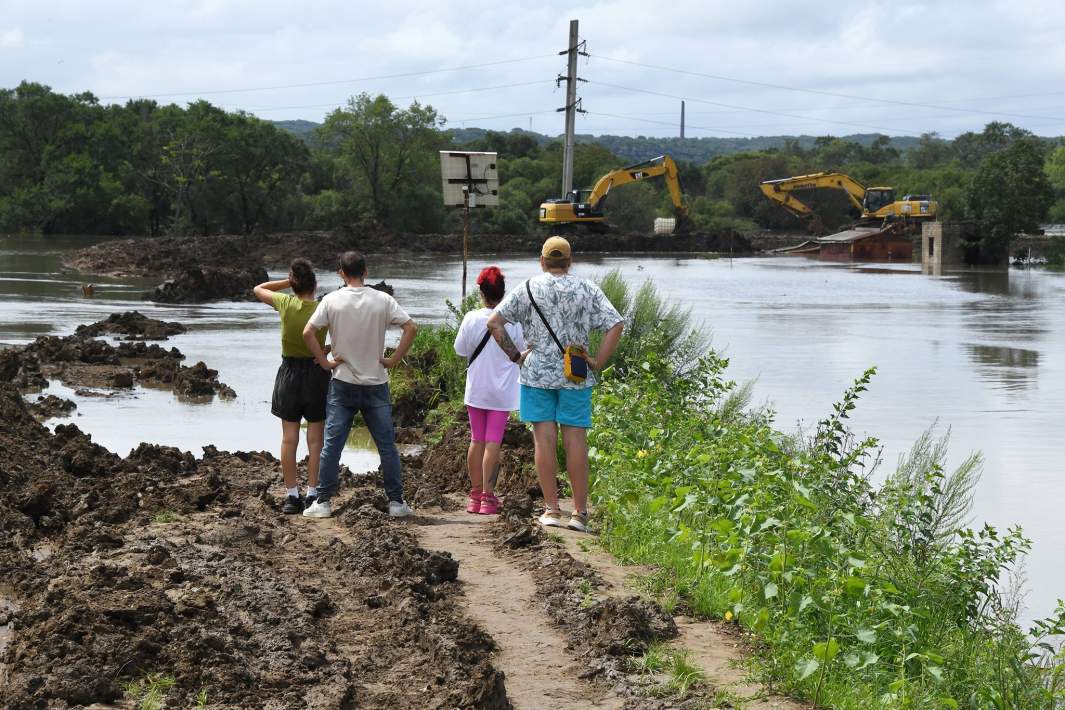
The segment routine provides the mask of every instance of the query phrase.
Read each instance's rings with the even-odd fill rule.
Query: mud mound
[[[72,401],[51,394],[40,396],[28,406],[34,417],[41,421],[54,418],[68,417],[76,408],[76,404]]]
[[[255,300],[252,290],[255,285],[270,280],[266,270],[260,267],[251,269],[241,269],[210,267],[192,267],[183,270],[175,276],[158,286],[155,290],[144,295],[144,299],[162,303],[198,303],[219,300],[231,300],[244,301]]]
[[[399,234],[368,225],[330,232],[322,231],[272,234],[252,237],[231,235],[176,238],[129,239],[106,242],[68,254],[63,258],[66,268],[88,273],[122,276],[177,276],[189,269],[232,269],[238,264],[249,269],[260,267],[287,268],[293,258],[305,257],[320,268],[333,269],[339,252],[358,249],[368,254],[409,253],[458,255],[461,251],[461,240],[453,234]],[[731,230],[655,237],[652,233],[581,233],[568,236],[577,255],[591,253],[644,253],[711,252],[747,255],[757,251],[744,236]],[[470,238],[470,251],[475,254],[528,253],[534,259],[544,241],[541,234],[475,234]]]
[[[466,458],[469,441],[468,424],[461,414],[455,414],[440,423],[439,428],[423,436],[429,440],[438,437],[435,442],[428,445],[425,451],[405,468],[405,483],[413,493],[426,486],[441,494],[468,491],[469,480],[466,468]],[[533,445],[531,433],[523,423],[510,421],[505,430],[496,489],[503,496],[513,495],[522,496],[539,492],[535,474]]]
[[[86,388],[107,389],[131,389],[136,383],[167,388],[182,396],[234,398],[236,394],[231,388],[218,380],[218,373],[201,362],[189,367],[179,364],[185,357],[175,348],[166,349],[155,343],[148,344],[142,341],[119,343],[118,348],[90,336],[111,322],[140,333],[167,331],[175,334],[180,325],[146,319],[135,312],[114,315],[110,318],[88,326],[80,327],[75,334],[67,336],[40,336],[30,345],[0,350],[0,376],[26,392],[46,387],[48,378],[58,379],[81,392]]]
[[[122,342],[117,345],[117,354],[122,358],[153,359],[164,359],[183,360],[185,356],[173,346],[169,350],[164,348],[155,343],[148,344],[142,341],[136,341],[134,342]]]
[[[64,255],[64,265],[68,268],[87,273],[121,276],[169,276],[179,274],[192,266],[211,266],[233,268],[233,264],[245,264],[249,267],[257,267],[261,265],[254,255],[259,240],[250,237],[229,235],[212,237],[165,237],[146,239],[128,239],[108,241]]]
[[[118,365],[119,361],[116,349],[104,341],[76,335],[63,337],[50,335],[38,337],[27,349],[36,355],[40,361],[54,363],[77,362],[91,364],[99,364]]]
[[[24,348],[0,348],[0,382],[10,383],[25,391],[30,391],[44,388],[48,386],[47,378],[41,373],[39,360],[35,354],[27,352]]]
[[[157,359],[149,362],[135,369],[137,379],[148,384],[163,385],[170,388],[179,395],[190,397],[210,397],[217,393],[220,398],[231,399],[236,397],[235,391],[219,381],[217,371],[209,368],[201,361],[190,367],[185,366],[173,359]]]
[[[81,325],[77,327],[75,334],[87,337],[97,337],[104,334],[123,335],[131,339],[146,340],[166,340],[170,336],[187,332],[187,328],[180,323],[164,321],[150,318],[137,311],[131,311],[122,313],[113,313],[108,318],[89,325]]]
[[[0,650],[0,707],[40,708],[139,703],[125,691],[126,683],[152,675],[174,679],[164,698],[165,707],[193,707],[203,691],[211,708],[284,707],[346,708],[363,707],[509,708],[502,674],[491,664],[492,640],[456,607],[458,563],[448,555],[420,549],[410,534],[375,508],[381,493],[375,480],[347,478],[336,521],[309,521],[279,515],[273,491],[282,492],[278,461],[264,452],[226,452],[207,446],[201,459],[174,448],[142,444],[123,459],[100,448],[75,426],[60,426],[54,436],[32,418],[18,390],[4,383],[0,388],[0,532],[0,573],[6,646]]]

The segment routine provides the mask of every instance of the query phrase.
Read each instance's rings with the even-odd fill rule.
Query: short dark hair
[[[566,269],[570,268],[572,262],[570,257],[542,257],[545,265],[548,269]]]
[[[348,251],[340,255],[338,262],[338,269],[342,271],[350,278],[362,278],[366,272],[366,262],[363,254],[356,251]]]
[[[313,295],[317,286],[315,273],[311,264],[306,258],[296,258],[291,263],[289,273],[289,279],[291,287],[294,293],[298,295]]]

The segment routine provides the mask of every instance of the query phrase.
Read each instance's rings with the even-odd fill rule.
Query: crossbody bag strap
[[[473,365],[473,363],[481,353],[488,343],[491,337],[491,332],[487,331],[476,348],[468,360],[468,367]]]
[[[526,280],[526,289],[531,304],[535,310],[562,354],[565,354],[565,349],[555,333],[533,297],[531,289],[530,282]]]

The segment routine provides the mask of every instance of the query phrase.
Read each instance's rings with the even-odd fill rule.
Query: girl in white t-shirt
[[[519,367],[513,364],[487,331],[487,321],[505,294],[504,276],[498,267],[490,266],[481,271],[477,279],[484,308],[468,312],[459,327],[454,346],[457,353],[469,360],[464,400],[469,414],[471,437],[467,460],[471,486],[467,509],[468,513],[496,514],[501,503],[494,493],[500,458],[501,443],[510,412],[518,409],[520,396]],[[507,332],[519,350],[526,349],[520,324],[506,324]]]

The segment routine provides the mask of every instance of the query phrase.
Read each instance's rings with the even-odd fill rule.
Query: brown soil
[[[121,335],[133,340],[166,340],[170,336],[187,332],[187,327],[180,323],[164,321],[150,318],[137,311],[131,311],[122,313],[113,313],[108,318],[89,325],[81,325],[76,328],[75,334],[90,337],[96,337],[102,335]]]
[[[263,267],[235,268],[231,266],[194,266],[185,268],[173,275],[155,289],[143,297],[148,300],[164,303],[195,303],[219,300],[254,301],[253,287],[270,279],[266,271]]]
[[[36,400],[28,405],[28,407],[33,416],[40,421],[55,418],[68,417],[76,409],[76,405],[73,401],[50,394],[38,396]]]
[[[75,334],[67,336],[41,336],[29,345],[0,350],[0,380],[6,380],[25,392],[37,390],[47,386],[48,379],[58,379],[70,387],[121,390],[131,389],[137,383],[169,389],[182,396],[195,398],[217,396],[231,399],[237,395],[231,388],[218,380],[218,373],[201,362],[190,367],[180,364],[184,357],[176,348],[166,349],[154,343],[148,344],[142,340],[119,343],[117,347],[90,336],[98,330],[125,320],[126,325],[113,325],[136,331],[132,337],[148,333],[177,332],[173,324],[157,321],[124,318],[132,314],[116,314],[110,318],[92,325],[79,327]],[[130,320],[138,322],[136,326],[129,325]]]
[[[512,495],[499,518],[466,514],[458,496],[450,496],[448,508],[419,517],[418,539],[425,548],[444,551],[459,561],[466,612],[480,621],[499,645],[493,661],[506,676],[507,695],[515,708],[539,708],[546,702],[566,707],[580,703],[599,708],[655,709],[719,707],[721,697],[733,697],[752,710],[801,710],[803,704],[767,694],[761,686],[747,680],[742,666],[744,642],[737,634],[714,623],[670,616],[653,601],[634,592],[633,581],[640,570],[620,567],[606,552],[594,551],[592,536],[560,529],[548,536],[532,522],[534,503],[527,496]],[[662,679],[636,674],[630,662],[657,641],[688,650],[690,660],[705,671],[706,679],[680,696],[663,691]]]
[[[279,465],[268,453],[224,453],[207,446],[201,460],[172,448],[142,445],[124,460],[95,445],[74,426],[59,426],[54,436],[33,420],[16,388],[0,384],[0,499],[0,580],[0,708],[54,708],[118,702],[124,697],[123,682],[154,672],[175,679],[166,696],[167,707],[191,707],[204,689],[211,708],[508,707],[502,675],[490,661],[495,642],[456,606],[458,564],[447,555],[422,550],[403,525],[379,512],[384,500],[375,479],[350,479],[334,520],[316,521],[278,515]]]
[[[254,270],[261,267],[284,268],[297,256],[308,258],[320,268],[333,268],[338,253],[354,249],[370,254],[395,253],[461,254],[461,240],[454,234],[399,234],[374,228],[328,232],[278,233],[254,237],[233,235],[202,237],[160,238],[109,241],[68,254],[63,261],[67,268],[86,273],[120,276],[156,276],[175,277],[192,269]],[[659,237],[647,234],[577,234],[569,237],[577,253],[714,252],[742,255],[754,253],[754,249],[744,237],[736,233],[722,232]],[[470,241],[471,252],[477,254],[538,252],[544,237],[538,234],[475,234]]]

